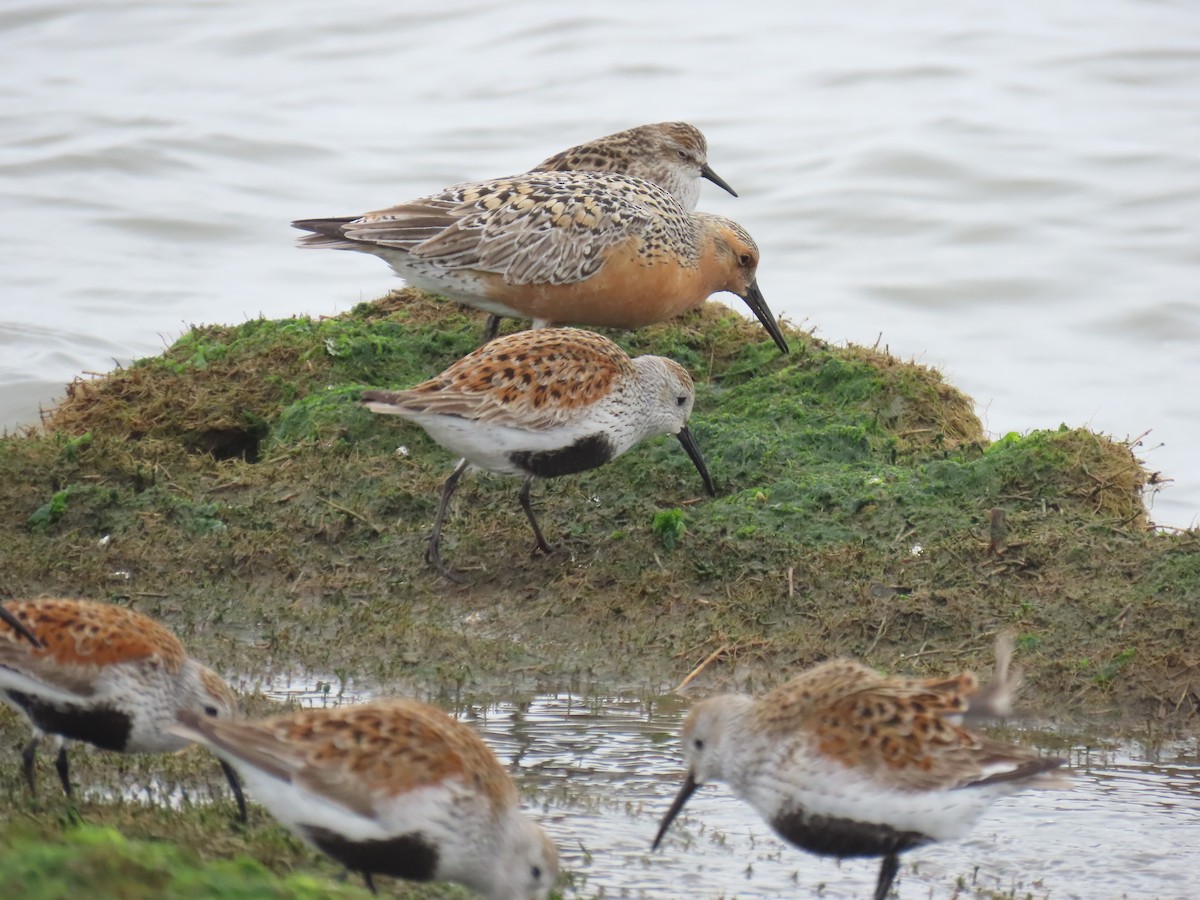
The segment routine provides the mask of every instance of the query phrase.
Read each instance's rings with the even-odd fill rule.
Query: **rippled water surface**
[[[158,351],[188,324],[343,310],[397,284],[377,258],[295,250],[290,219],[363,212],[462,180],[521,170],[569,144],[641,122],[686,118],[705,129],[714,168],[742,194],[738,200],[707,189],[701,205],[743,221],[763,248],[760,283],[772,307],[832,340],[875,343],[945,369],[950,380],[973,396],[991,434],[1067,423],[1143,439],[1144,458],[1177,482],[1154,501],[1157,521],[1188,526],[1200,515],[1200,103],[1200,7],[1189,0],[1068,0],[1041,4],[884,0],[855,3],[650,4],[621,0],[590,6],[545,2],[413,4],[409,3],[221,0],[9,0],[0,9],[4,80],[0,84],[0,178],[3,299],[0,309],[0,423],[31,421],[73,375]]]
[[[718,785],[705,786],[694,795],[658,853],[648,852],[658,823],[680,785],[683,773],[676,737],[688,703],[677,698],[585,697],[564,693],[494,707],[460,710],[459,717],[476,727],[519,778],[527,799],[555,840],[582,896],[633,897],[773,898],[790,897],[863,898],[872,894],[879,862],[871,860],[836,861],[804,854],[780,842],[751,810]],[[1075,777],[1073,789],[1023,793],[994,803],[966,840],[921,848],[904,855],[898,886],[902,899],[971,897],[986,889],[1021,898],[1098,900],[1104,898],[1193,898],[1200,895],[1195,853],[1200,844],[1200,749],[1194,740],[1156,747],[1083,739],[1068,751],[1057,744],[1053,753],[1069,756]],[[300,705],[332,705],[362,697],[354,692],[340,697],[336,679],[279,679],[267,692]],[[1016,737],[1038,744],[1038,733]]]

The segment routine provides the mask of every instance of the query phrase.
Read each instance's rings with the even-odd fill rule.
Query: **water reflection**
[[[656,825],[679,785],[682,769],[675,737],[690,703],[675,697],[617,697],[555,693],[487,706],[469,706],[456,711],[459,718],[472,724],[519,776],[529,804],[536,804],[576,881],[568,896],[754,898],[797,896],[844,898],[871,896],[878,866],[874,860],[833,861],[804,854],[778,841],[753,813],[716,784],[699,790],[670,834],[663,852],[649,853]],[[905,856],[898,885],[901,898],[1000,896],[1035,898],[1184,897],[1200,895],[1193,857],[1200,844],[1200,751],[1195,740],[1147,746],[1135,744],[1083,745],[1064,750],[1055,735],[1041,736],[1056,741],[1053,752],[1068,752],[1077,778],[1073,790],[1024,793],[995,803],[966,840],[918,850]],[[337,702],[336,691],[323,690],[329,679],[312,677],[277,686],[273,695],[304,706]],[[371,695],[349,687],[341,702]],[[1038,744],[1038,733],[1015,736]]]

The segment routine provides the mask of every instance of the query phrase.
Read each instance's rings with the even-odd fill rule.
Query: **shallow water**
[[[0,423],[30,422],[73,375],[158,351],[190,323],[242,321],[249,316],[336,313],[399,284],[374,257],[296,251],[291,218],[367,211],[465,179],[521,170],[569,144],[641,122],[686,118],[706,130],[713,167],[742,194],[738,200],[706,188],[701,205],[743,221],[763,248],[760,284],[773,307],[830,340],[885,344],[896,354],[943,367],[950,381],[972,395],[990,433],[1080,424],[1121,437],[1150,432],[1141,449],[1149,466],[1176,480],[1153,504],[1156,521],[1185,526],[1200,518],[1200,155],[1200,105],[1200,10],[1188,0],[1058,0],[1049,4],[917,2],[699,4],[688,10],[620,0],[585,9],[549,2],[406,4],[190,0],[9,0],[0,11],[5,77],[0,88],[3,301],[0,305]]]
[[[525,701],[459,710],[458,717],[476,727],[519,778],[527,800],[554,838],[582,896],[746,898],[804,897],[855,898],[870,896],[877,873],[878,861],[822,859],[802,853],[778,841],[753,813],[718,784],[699,789],[674,825],[661,852],[648,851],[658,824],[683,779],[676,736],[689,702],[675,697],[612,697],[562,693],[537,696]],[[898,886],[900,898],[971,896],[984,889],[1025,898],[1188,898],[1200,895],[1194,852],[1200,845],[1200,746],[1195,739],[1154,746],[1090,738],[1064,750],[1055,736],[1031,731],[1014,737],[1036,745],[1048,738],[1055,740],[1054,754],[1069,756],[1075,779],[1072,789],[1022,793],[995,803],[966,840],[918,849],[904,856]],[[282,677],[265,686],[267,695],[301,705],[326,705],[365,699],[371,692],[341,687],[335,677]]]

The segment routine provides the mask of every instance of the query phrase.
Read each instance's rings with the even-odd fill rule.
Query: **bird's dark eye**
[[[217,707],[210,705],[206,705],[204,708],[204,712],[207,716],[216,718],[219,714],[219,711]]]
[[[540,880],[542,876],[542,869],[538,866],[534,865],[531,870],[532,877],[536,880]]]
[[[699,750],[704,750],[704,742],[701,738],[697,738],[692,741],[694,749]]]
[[[739,258],[739,264],[743,267],[748,267],[751,265],[752,261],[750,254],[746,253],[742,253]]]
[[[687,399],[686,395],[682,395],[677,397],[677,406],[681,408],[685,406]]]
[[[677,150],[678,156],[682,159],[687,160],[689,157],[688,153],[684,150]]]

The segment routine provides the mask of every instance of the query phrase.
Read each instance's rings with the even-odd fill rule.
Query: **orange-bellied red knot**
[[[36,646],[14,631],[8,623],[0,624],[0,697],[29,720],[35,733],[23,752],[23,770],[31,791],[35,788],[34,768],[37,748],[43,737],[50,734],[58,744],[56,768],[65,793],[72,794],[65,740],[79,740],[106,750],[143,753],[170,752],[184,748],[189,742],[166,730],[181,709],[216,719],[236,716],[237,702],[233,692],[215,672],[190,658],[178,638],[155,620],[126,608],[87,599],[8,600],[2,607],[38,640]],[[240,820],[246,821],[245,801],[233,770],[223,767],[237,801]]]
[[[426,557],[444,576],[459,580],[442,562],[438,546],[450,498],[469,464],[488,471],[525,477],[518,497],[535,534],[537,551],[551,552],[529,504],[531,480],[571,474],[601,466],[647,438],[663,434],[676,434],[699,472],[709,493],[716,494],[714,485],[687,424],[694,402],[694,385],[687,371],[673,360],[655,356],[628,357],[612,340],[592,332],[558,328],[526,331],[501,337],[473,351],[436,377],[405,391],[364,390],[361,398],[373,412],[402,416],[418,423],[437,442],[463,458],[444,485]]]
[[[439,193],[358,217],[295,221],[294,227],[314,233],[298,241],[304,247],[365,251],[381,257],[409,283],[492,314],[533,319],[537,327],[549,324],[635,328],[670,319],[701,304],[709,295],[727,290],[743,298],[783,353],[788,345],[755,280],[760,256],[757,245],[743,227],[723,216],[687,212],[665,189],[640,178],[615,173],[537,172],[450,187]]]
[[[728,693],[703,700],[689,712],[680,737],[688,767],[685,782],[663,819],[653,845],[657,848],[674,818],[697,787],[709,781],[725,781],[734,794],[754,808],[781,838],[800,848],[823,856],[883,856],[874,898],[885,900],[898,868],[898,854],[927,843],[963,837],[993,799],[1027,788],[1064,786],[1063,759],[1042,757],[1029,748],[984,737],[963,727],[960,720],[981,692],[976,678],[967,672],[947,679],[918,679],[881,675],[851,660],[834,660],[815,667],[760,698]],[[992,697],[1008,693],[1006,686],[991,686]],[[1007,673],[1007,659],[996,671]]]
[[[394,698],[343,707],[300,710],[259,721],[224,722],[208,719],[189,711],[180,712],[177,733],[204,744],[240,772],[250,791],[286,827],[348,868],[362,873],[372,892],[374,873],[421,881],[455,881],[495,900],[545,900],[555,883],[558,869],[557,852],[542,828],[521,813],[516,785],[474,730],[435,708],[414,700]]]
[[[637,177],[657,184],[673,196],[684,210],[690,212],[695,209],[700,195],[700,179],[704,177],[736,198],[737,194],[707,163],[707,139],[697,127],[683,122],[667,122],[639,126],[618,132],[569,148],[546,159],[530,171],[571,171],[614,172]]]

